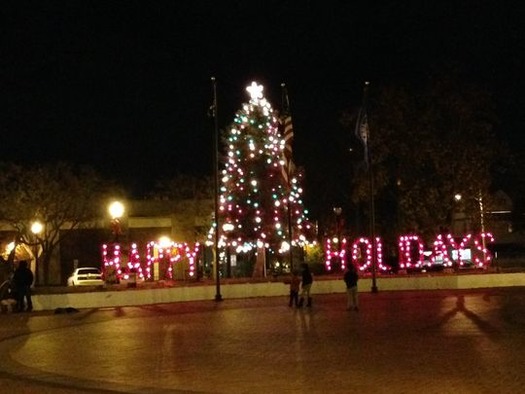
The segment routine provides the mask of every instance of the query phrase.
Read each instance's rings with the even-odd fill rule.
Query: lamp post
[[[472,197],[478,203],[479,211],[480,228],[483,252],[483,264],[487,263],[486,262],[486,250],[485,229],[485,225],[484,208],[483,197],[481,191],[479,191],[479,198]],[[461,201],[462,197],[460,193],[453,195],[456,202]],[[459,256],[458,259],[459,262]],[[459,255],[459,250],[458,253]]]
[[[108,267],[104,267],[105,276],[106,282],[111,284],[118,283],[119,279],[119,274],[121,273],[120,260],[120,253],[119,238],[122,233],[121,220],[125,210],[124,205],[119,201],[112,201],[108,207],[108,212],[111,218],[110,225],[113,236],[113,241],[112,259],[108,270]]]
[[[39,263],[38,252],[40,242],[39,235],[40,234],[41,234],[43,230],[43,224],[37,220],[32,223],[31,227],[31,231],[35,237],[34,250],[33,249],[35,268],[34,266],[35,278],[35,284],[38,284],[39,278],[38,272],[39,270],[39,266],[38,261]]]
[[[119,237],[122,233],[121,223],[120,220],[124,213],[125,209],[122,203],[118,201],[113,201],[108,207],[108,211],[110,215],[111,219],[111,229],[114,237],[113,242],[118,243]]]

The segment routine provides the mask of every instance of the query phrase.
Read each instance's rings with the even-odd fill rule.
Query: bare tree
[[[469,208],[474,211],[478,209],[474,199],[482,195],[487,202],[492,180],[492,166],[505,157],[504,147],[494,134],[494,127],[497,122],[493,103],[489,94],[476,86],[470,85],[453,75],[431,78],[427,84],[416,86],[396,86],[384,87],[371,91],[369,108],[371,164],[373,170],[377,207],[377,221],[385,230],[392,229],[398,231],[415,230],[424,234],[435,234],[441,226],[449,226],[454,207],[454,195],[472,196]],[[369,199],[368,175],[367,171],[356,171],[353,179],[354,201],[365,201]],[[353,129],[355,122],[350,113],[345,119],[347,126]]]
[[[106,193],[109,189],[109,184],[99,178],[94,171],[88,168],[75,168],[65,163],[50,164],[25,167],[10,163],[0,163],[0,220],[9,224],[16,233],[15,244],[24,243],[32,245],[36,243],[41,251],[39,262],[43,267],[43,284],[49,284],[49,269],[53,255],[59,244],[72,230],[91,227],[95,225],[95,219],[101,216],[101,211]],[[31,232],[31,224],[37,220],[43,224],[42,232],[35,237]]]
[[[159,180],[150,196],[151,199],[169,200],[174,202],[176,207],[177,215],[183,228],[191,229],[192,233],[191,236],[193,240],[205,241],[212,222],[213,204],[214,199],[213,180],[210,176],[199,177],[185,174],[177,174],[172,178]]]

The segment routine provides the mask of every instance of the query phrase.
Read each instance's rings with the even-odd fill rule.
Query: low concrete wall
[[[33,296],[33,302],[34,310],[53,310],[57,308],[73,307],[78,309],[140,305],[202,300],[214,300],[217,288],[213,285],[194,286],[194,285],[155,289],[140,289],[95,291],[82,293],[78,292],[59,294],[39,294]],[[379,291],[420,290],[455,289],[465,289],[518,286],[525,286],[525,273],[512,273],[506,274],[497,273],[493,274],[424,276],[404,277],[378,277],[376,283]],[[289,287],[281,282],[266,282],[262,283],[222,284],[220,289],[223,299],[281,296],[288,295]],[[312,294],[322,294],[345,293],[345,287],[342,279],[336,280],[316,280],[312,288]],[[369,292],[373,281],[369,278],[364,278],[359,281],[359,292]]]

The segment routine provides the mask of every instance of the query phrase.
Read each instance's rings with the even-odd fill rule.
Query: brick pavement
[[[2,392],[71,394],[88,392],[171,393],[417,393],[485,393],[522,392],[525,385],[525,287],[473,290],[360,293],[361,312],[346,312],[344,294],[315,295],[313,309],[290,309],[284,297],[189,302],[146,306],[82,310],[77,314],[55,315],[49,312],[0,316],[0,347],[4,356],[0,361],[0,385]]]

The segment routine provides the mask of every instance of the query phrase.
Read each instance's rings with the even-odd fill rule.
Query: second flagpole
[[[220,261],[219,250],[219,141],[218,118],[217,92],[216,85],[216,81],[215,77],[211,77],[213,94],[213,102],[212,106],[214,121],[214,218],[215,232],[214,253],[214,257],[216,289],[215,301],[223,301],[220,288],[220,269],[219,265]]]

